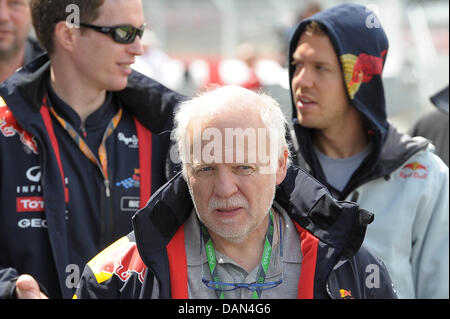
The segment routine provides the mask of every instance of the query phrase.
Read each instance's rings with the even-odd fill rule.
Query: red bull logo
[[[399,174],[401,178],[414,178],[425,179],[428,175],[428,171],[427,167],[416,161],[407,164],[403,167]]]
[[[346,299],[354,299],[354,298],[351,293],[351,290],[340,289],[340,292],[341,298]]]
[[[350,98],[353,99],[356,94],[359,90],[362,84],[370,82],[375,75],[381,75],[383,70],[383,65],[387,50],[386,50],[381,53],[381,57],[372,56],[364,53],[362,53],[358,56],[351,54],[345,54],[340,57],[343,68],[345,81],[346,83]]]
[[[12,137],[16,135],[16,134],[20,136],[20,141],[30,150],[35,154],[38,154],[38,148],[37,143],[34,136],[29,133],[22,128],[15,118],[3,99],[0,96],[0,132],[6,137]]]
[[[113,244],[98,255],[88,263],[96,278],[98,283],[101,283],[106,281],[115,275],[121,280],[125,282],[133,273],[137,274],[140,282],[143,283],[147,269],[147,268],[141,259],[137,250],[136,243],[130,242],[128,238],[124,237]]]

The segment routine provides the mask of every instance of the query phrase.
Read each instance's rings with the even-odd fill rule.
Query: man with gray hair
[[[325,188],[304,172],[289,165],[289,152],[285,137],[286,120],[277,102],[269,96],[238,87],[232,86],[217,89],[182,103],[176,115],[175,134],[182,166],[182,171],[154,194],[147,205],[133,217],[134,232],[116,242],[89,262],[84,271],[75,298],[163,298],[190,299],[329,298],[396,298],[389,276],[382,263],[361,246],[367,226],[372,220],[372,214],[351,203],[335,201]]]

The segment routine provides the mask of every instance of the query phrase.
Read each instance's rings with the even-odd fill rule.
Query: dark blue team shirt
[[[77,144],[56,119],[52,116],[54,130],[58,140],[63,168],[70,199],[67,205],[65,215],[70,247],[69,252],[70,262],[79,267],[81,271],[86,263],[100,251],[113,242],[128,233],[132,230],[131,217],[139,207],[140,186],[139,155],[137,134],[133,118],[125,110],[118,126],[106,141],[111,197],[107,199],[103,176],[97,165],[87,158],[81,151]],[[104,104],[87,118],[83,129],[79,115],[68,105],[58,97],[48,84],[49,101],[59,115],[73,126],[98,158],[98,150],[107,126],[119,109],[118,103],[114,98],[112,93],[108,93]]]

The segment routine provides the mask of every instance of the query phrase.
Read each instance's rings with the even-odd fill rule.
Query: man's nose
[[[214,182],[214,193],[216,197],[223,198],[228,198],[235,194],[238,190],[237,182],[236,177],[229,169],[219,169],[215,177]]]
[[[6,22],[10,20],[10,11],[6,2],[7,1],[0,0],[0,22]]]
[[[142,39],[138,36],[137,35],[134,41],[134,42],[129,45],[129,50],[128,48],[129,53],[135,56],[142,56],[144,53],[144,49],[142,43]]]
[[[303,67],[296,71],[294,75],[293,80],[296,87],[302,87],[309,88],[313,86],[313,77],[309,68],[305,67]]]

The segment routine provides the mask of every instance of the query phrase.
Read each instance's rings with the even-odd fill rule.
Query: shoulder
[[[397,297],[395,289],[390,276],[383,262],[378,258],[372,254],[363,246],[353,257],[337,263],[329,277],[328,284],[328,288],[330,293],[334,298],[341,299],[396,299]]]
[[[434,145],[430,144],[425,149],[418,152],[412,156],[404,163],[398,168],[400,177],[407,177],[411,176],[416,178],[422,177],[422,179],[431,181],[431,182],[435,183],[446,178],[448,179],[448,168],[441,158],[434,153],[435,149]]]

